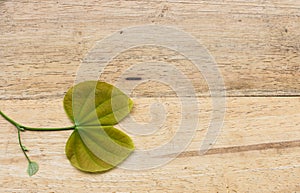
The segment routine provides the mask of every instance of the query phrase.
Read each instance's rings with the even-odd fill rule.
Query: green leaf
[[[69,89],[64,98],[64,107],[67,114],[72,121],[77,125],[115,125],[126,116],[128,115],[132,108],[133,104],[132,100],[130,98],[117,88],[109,84],[104,82],[94,81],[87,81],[78,84],[73,87]]]
[[[134,150],[134,146],[132,141],[129,136],[117,129],[113,127],[107,126],[109,127],[82,127],[79,129],[74,131],[68,140],[65,151],[68,158],[73,166],[83,171],[90,172],[101,172],[106,171],[114,167],[120,163],[129,156],[130,153]]]
[[[28,164],[27,173],[30,175],[28,176],[32,176],[38,172],[39,168],[38,164],[35,162],[30,161]]]
[[[65,150],[66,154],[72,165],[80,170],[88,172],[101,172],[109,170],[122,162],[131,154],[134,149],[134,145],[130,137],[123,132],[113,127],[116,124],[121,120],[128,115],[132,108],[133,104],[132,100],[120,90],[113,86],[104,82],[90,81],[80,83],[69,89],[64,98],[64,107],[68,116],[75,124],[75,129],[69,138]]]

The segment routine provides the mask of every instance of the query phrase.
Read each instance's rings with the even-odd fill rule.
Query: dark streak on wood
[[[140,77],[127,77],[126,80],[142,80],[142,78]]]
[[[247,97],[245,98],[250,97],[256,98],[263,97],[279,97],[277,98],[286,97],[300,97],[300,94],[275,94],[271,93],[270,95],[264,94],[251,95],[247,94],[241,95],[228,95],[225,97],[233,97],[231,98],[238,97]]]
[[[236,146],[220,148],[213,148],[207,151],[204,155],[224,154],[227,153],[235,153],[251,151],[257,151],[271,149],[282,149],[289,148],[300,147],[300,140],[295,140],[293,141],[288,141],[278,142],[266,143],[249,145],[241,146]],[[190,157],[199,156],[201,155],[199,151],[185,151],[187,152],[183,152],[176,157],[180,158],[185,157]],[[173,156],[175,155],[173,154],[168,154],[170,155],[166,155],[166,157]]]

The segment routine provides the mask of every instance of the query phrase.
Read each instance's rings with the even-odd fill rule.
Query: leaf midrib
[[[96,158],[97,156],[91,152],[81,138],[79,133],[77,131],[76,135],[77,135],[75,139],[76,144],[78,139],[79,140],[82,142],[79,142],[83,145],[84,149],[89,156],[92,161],[97,165],[101,167],[99,168],[103,168],[103,166],[94,159],[92,155],[94,155]],[[110,169],[114,167],[114,166],[110,164],[99,158],[97,159],[99,159],[111,166],[112,167],[107,169],[101,170],[96,170],[100,172],[101,171],[105,171]],[[77,161],[77,163],[81,163],[78,160],[77,156],[78,154],[76,150],[78,148],[75,148],[75,150],[74,154],[76,158],[75,158]],[[82,170],[84,170],[87,171],[81,167],[83,166],[80,166]]]
[[[86,113],[84,117],[81,118],[81,116],[78,117],[82,120],[83,120],[91,114],[91,113],[96,112],[97,115],[97,111],[98,107],[99,107],[106,102],[110,100],[112,100],[113,97],[117,97],[122,95],[127,96],[123,94],[119,94],[117,95],[111,96],[111,97],[105,100],[96,106],[95,107],[95,108],[90,111],[91,112]],[[104,117],[109,114],[113,113],[113,111],[109,112],[108,114],[104,114],[106,115],[100,117],[100,118]],[[123,107],[121,108],[119,109],[121,109],[125,108]],[[81,111],[82,113],[82,109],[81,107]],[[112,123],[111,125],[113,125]],[[74,118],[75,120],[75,117]]]

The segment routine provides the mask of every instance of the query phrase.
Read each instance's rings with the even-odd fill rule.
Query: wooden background
[[[0,102],[1,110],[17,121],[25,125],[40,127],[54,127],[71,125],[62,108],[62,99],[67,89],[73,85],[78,67],[88,52],[96,42],[123,28],[146,24],[156,24],[173,26],[185,31],[195,37],[207,48],[215,59],[224,79],[227,93],[224,125],[215,145],[206,155],[199,156],[197,152],[208,127],[211,109],[211,99],[208,94],[208,88],[203,78],[188,61],[177,57],[178,53],[154,47],[140,47],[121,53],[109,63],[100,79],[112,83],[119,77],[129,64],[133,64],[139,61],[152,62],[161,61],[171,63],[184,71],[196,87],[198,103],[202,105],[199,114],[200,123],[195,136],[187,149],[179,156],[168,164],[150,170],[140,171],[131,171],[118,168],[103,174],[88,174],[80,172],[70,165],[64,154],[64,146],[71,131],[55,132],[23,132],[23,143],[30,148],[29,155],[40,164],[40,171],[31,178],[26,173],[27,163],[18,145],[16,129],[3,119],[0,119],[0,192],[300,192],[300,20],[300,0],[203,0],[199,1],[189,0],[152,1],[66,0],[48,1],[0,0]],[[130,95],[136,103],[132,115],[137,121],[147,123],[150,119],[150,107],[153,102],[160,102],[167,107],[167,119],[161,129],[148,136],[132,136],[138,149],[155,148],[171,139],[176,129],[180,115],[179,101],[168,86],[153,81],[138,86]]]

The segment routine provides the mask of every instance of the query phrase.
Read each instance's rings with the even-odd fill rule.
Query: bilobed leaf
[[[32,176],[38,172],[39,168],[38,164],[35,162],[30,161],[28,164],[27,173],[30,175],[28,176]]]
[[[134,149],[134,145],[130,137],[123,132],[113,127],[117,123],[130,113],[131,108],[132,110],[133,103],[131,99],[121,91],[112,85],[103,82],[91,81],[90,81],[80,83],[69,89],[64,98],[64,107],[69,118],[74,122],[76,127],[75,130],[69,138],[65,149],[67,157],[73,166],[83,171],[90,172],[102,172],[111,169],[123,161],[131,154]]]

